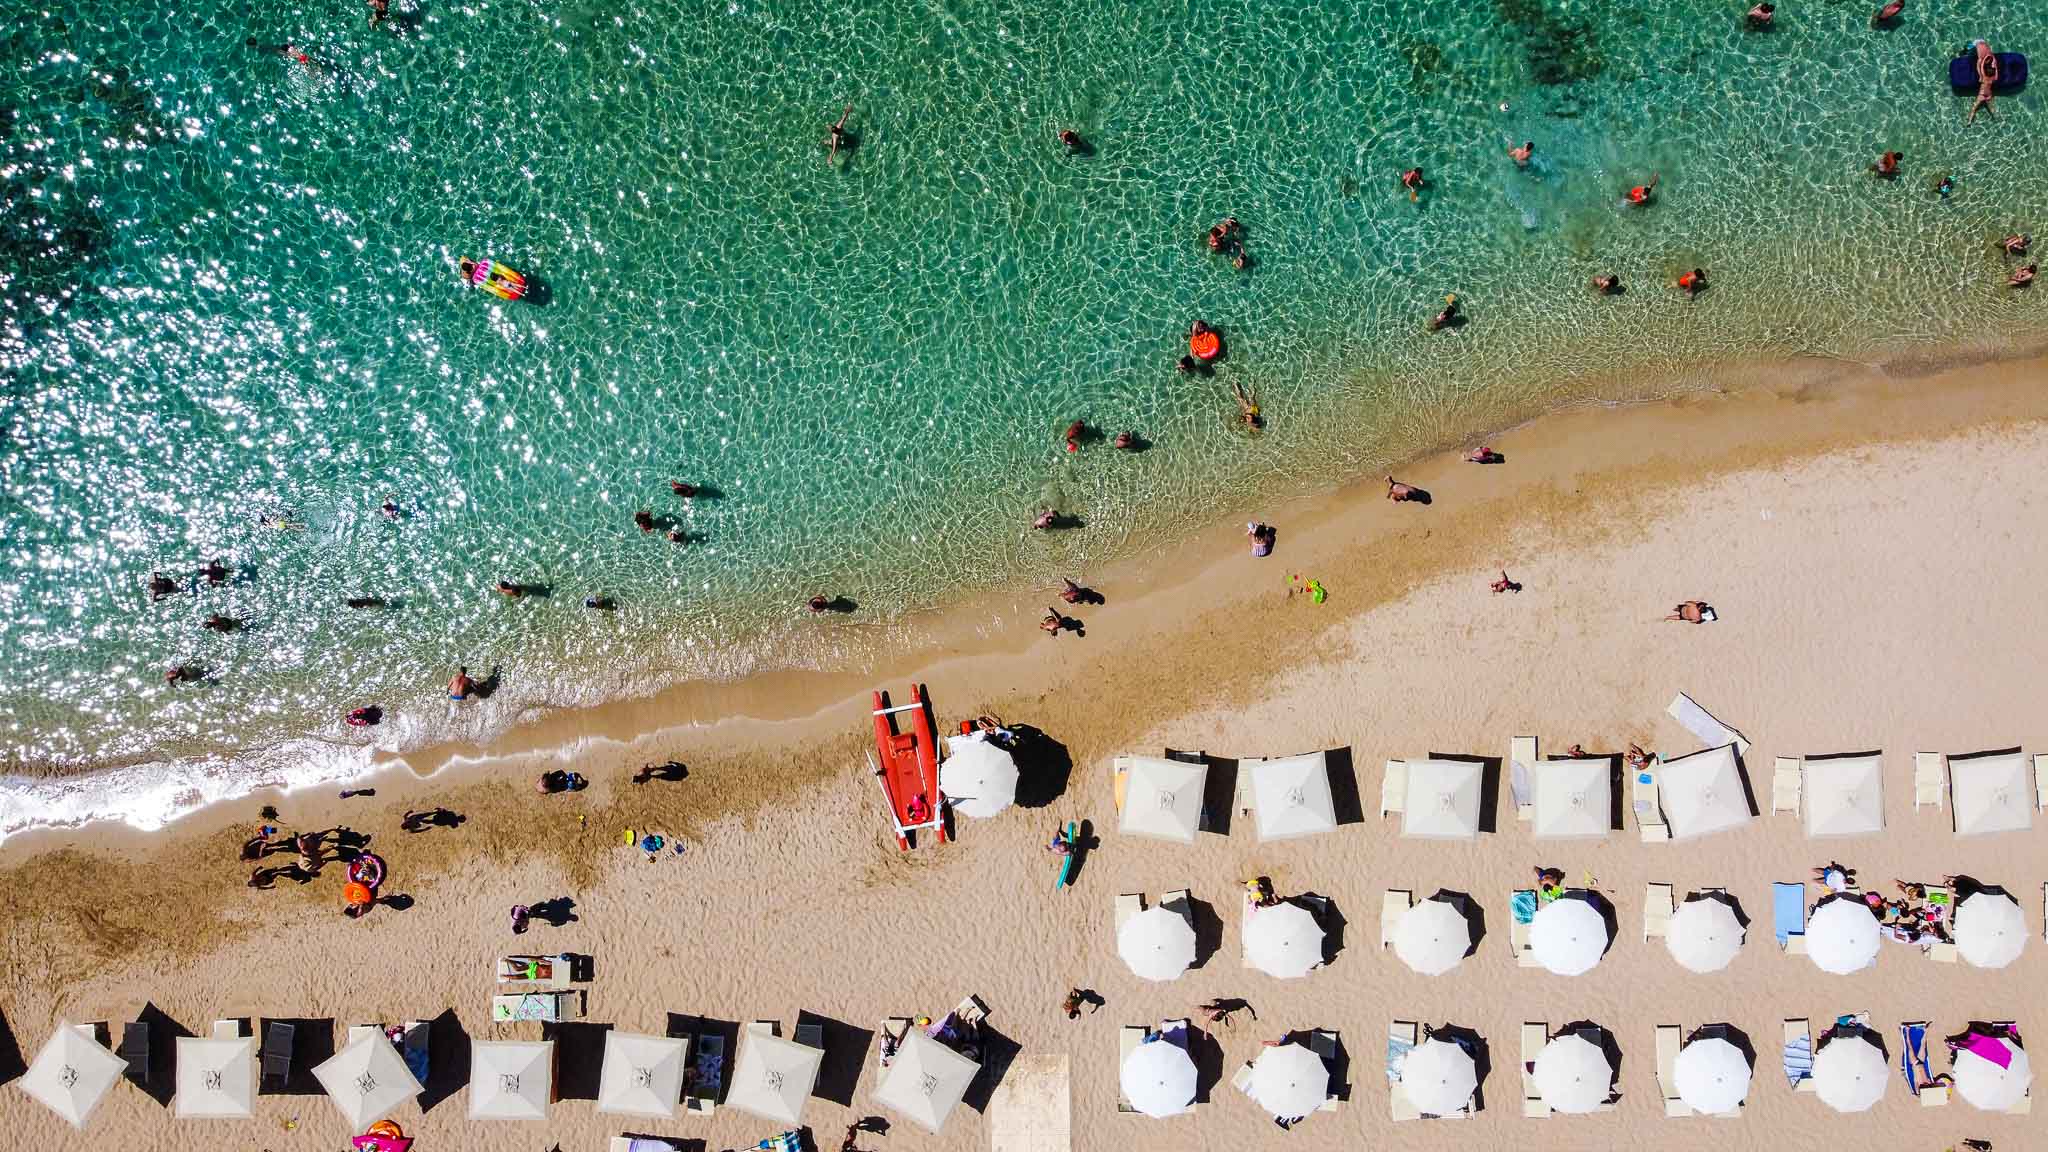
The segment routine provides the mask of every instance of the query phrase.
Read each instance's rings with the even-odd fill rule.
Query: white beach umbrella
[[[1195,932],[1186,915],[1177,909],[1155,906],[1136,914],[1119,927],[1117,937],[1119,955],[1134,974],[1148,981],[1168,981],[1178,978],[1193,964],[1196,954]]]
[[[979,1071],[979,1065],[913,1027],[908,1033],[874,1092],[875,1101],[905,1116],[931,1132],[938,1133]]]
[[[1477,1087],[1477,1069],[1472,1054],[1461,1045],[1432,1036],[1403,1055],[1398,1078],[1413,1105],[1423,1113],[1439,1116],[1453,1115],[1466,1107]]]
[[[469,1086],[469,1115],[470,1119],[525,1120],[545,1120],[552,1097],[554,1042],[474,1041],[471,1048],[472,1064]]]
[[[742,1037],[739,1057],[728,1085],[726,1104],[778,1123],[800,1126],[802,1113],[813,1089],[825,1054],[823,1050],[763,1032],[749,1032]]]
[[[1241,766],[1240,771],[1250,771],[1258,840],[1264,842],[1302,837],[1332,831],[1336,826],[1333,798],[1324,753],[1318,753],[1263,761]]]
[[[1120,1069],[1120,1088],[1126,1100],[1142,1114],[1158,1119],[1188,1112],[1196,1095],[1197,1070],[1194,1060],[1184,1047],[1159,1038],[1137,1045],[1124,1060]]]
[[[1805,932],[1807,952],[1814,963],[1824,971],[1835,974],[1848,974],[1858,971],[1874,962],[1879,949],[1881,935],[1879,923],[1867,904],[1855,896],[1833,896],[1819,901],[1809,916]]]
[[[1284,902],[1252,909],[1243,931],[1243,952],[1251,964],[1269,975],[1283,979],[1303,976],[1322,961],[1324,931],[1308,909],[1297,904]]]
[[[1860,1033],[1839,1037],[1823,1045],[1813,1056],[1811,1070],[1816,1093],[1824,1103],[1841,1112],[1862,1112],[1872,1107],[1883,1097],[1890,1073],[1889,1062],[1881,1049]]]
[[[250,1118],[256,1083],[254,1037],[214,1038],[216,1037],[177,1037],[175,1043],[176,1068],[173,1113],[176,1118]]]
[[[1707,896],[1699,899],[1688,899],[1679,906],[1668,923],[1665,938],[1667,950],[1677,963],[1689,971],[1707,973],[1723,969],[1735,958],[1744,942],[1745,931],[1733,907],[1722,899]]]
[[[1192,844],[1196,837],[1207,779],[1207,765],[1145,757],[1130,757],[1120,760],[1124,773],[1124,792],[1119,827],[1123,833]]]
[[[89,1116],[126,1070],[126,1061],[97,1041],[92,1027],[61,1022],[18,1083],[21,1088],[76,1127],[82,1128]]]
[[[1573,976],[1589,971],[1599,963],[1611,939],[1603,913],[1588,899],[1567,893],[1538,910],[1530,926],[1530,944],[1533,955],[1540,965],[1554,974]]]
[[[1478,832],[1483,786],[1483,765],[1472,761],[1428,760],[1405,762],[1408,779],[1401,834],[1405,837],[1443,839],[1472,839]]]
[[[1448,899],[1432,898],[1413,905],[1396,922],[1393,934],[1393,948],[1399,958],[1413,970],[1424,975],[1440,975],[1458,966],[1470,950],[1472,941],[1471,924],[1462,911]]]
[[[380,1029],[370,1029],[315,1068],[311,1072],[352,1128],[361,1129],[381,1119],[423,1090],[396,1047]]]
[[[1984,968],[2003,968],[2019,957],[2026,939],[2027,929],[2022,909],[2009,893],[1997,890],[1975,892],[1959,903],[1953,913],[1952,936],[1959,955],[1973,966]]]
[[[963,736],[948,741],[950,755],[939,767],[939,790],[954,811],[977,819],[992,816],[1014,804],[1020,772],[1011,752],[983,738],[976,739]]]
[[[1533,1074],[1536,1085],[1544,1102],[1555,1111],[1566,1113],[1588,1113],[1594,1111],[1612,1096],[1614,1070],[1601,1046],[1581,1033],[1568,1032],[1551,1039],[1538,1054]]]
[[[1698,1038],[1683,1046],[1674,1063],[1673,1076],[1678,1095],[1688,1106],[1699,1112],[1717,1114],[1732,1111],[1745,1100],[1750,1086],[1752,1070],[1747,1059],[1738,1047],[1725,1038],[1713,1036]]]
[[[1953,828],[1957,835],[1978,835],[2030,829],[2037,796],[2028,763],[2022,753],[1949,759]]]
[[[1803,802],[1806,834],[1810,837],[1850,836],[1881,833],[1884,827],[1882,758],[1871,756],[1803,761]]]
[[[1984,1047],[1957,1049],[1953,1061],[1954,1086],[1957,1093],[1978,1109],[1989,1111],[2009,1111],[2020,1105],[2027,1095],[2031,1079],[2030,1063],[2026,1051],[2005,1037],[1979,1037],[1976,1043]],[[2001,1065],[1993,1056],[2001,1051],[2007,1063]]]
[[[1264,1048],[1253,1064],[1248,1095],[1272,1116],[1285,1118],[1306,1116],[1321,1107],[1328,1095],[1329,1071],[1320,1057],[1307,1047],[1297,1042]]]
[[[1613,797],[1612,781],[1613,763],[1611,756],[1542,761],[1531,767],[1534,775],[1534,814],[1531,831],[1535,838],[1578,838],[1606,836],[1611,829]]]
[[[1753,819],[1738,765],[1735,746],[1730,744],[1666,761],[1656,773],[1663,810],[1674,841],[1688,839],[1739,827]]]
[[[681,1038],[612,1031],[606,1033],[596,1105],[597,1112],[671,1118],[680,1100],[687,1057],[688,1042]]]

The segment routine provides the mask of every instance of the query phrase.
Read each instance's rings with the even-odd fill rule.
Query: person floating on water
[[[1680,275],[1675,282],[1675,286],[1682,290],[1690,297],[1709,286],[1705,272],[1699,268],[1694,268]]]
[[[657,525],[650,509],[640,509],[633,515],[633,522],[645,535],[656,531]]]
[[[1422,167],[1416,167],[1404,172],[1401,177],[1401,184],[1408,192],[1412,202],[1419,202],[1419,192],[1425,185],[1424,173]]]
[[[1905,0],[1891,0],[1873,15],[1872,22],[1872,27],[1881,27],[1896,19],[1902,12],[1905,5]]]
[[[1239,421],[1248,428],[1257,429],[1263,428],[1264,423],[1260,408],[1254,396],[1247,392],[1242,384],[1232,381],[1232,388],[1239,410]]]
[[[1057,137],[1070,156],[1085,153],[1087,145],[1077,132],[1071,129],[1062,129]]]
[[[2000,243],[2003,250],[2008,256],[2016,256],[2025,254],[2030,246],[2031,240],[2027,234],[2016,233],[2006,236]]]
[[[1438,331],[1455,324],[1460,320],[1458,298],[1455,293],[1444,296],[1446,306],[1428,322],[1428,330]]]
[[[1747,27],[1752,30],[1759,30],[1771,27],[1774,19],[1775,9],[1773,3],[1766,2],[1757,4],[1748,11],[1745,18]]]
[[[221,559],[216,557],[198,571],[198,575],[204,577],[209,585],[218,586],[224,583],[229,577],[230,571]]]
[[[1591,282],[1592,288],[1597,294],[1605,296],[1618,295],[1622,289],[1622,283],[1618,275],[1608,273],[1595,276]]]
[[[1466,458],[1468,462],[1483,464],[1498,464],[1504,461],[1502,454],[1488,446],[1483,445],[1473,449],[1468,453]]]
[[[241,620],[218,613],[212,613],[202,623],[202,628],[224,634],[240,630]]]
[[[153,603],[166,596],[174,594],[178,591],[178,585],[172,579],[160,572],[153,571],[148,582],[148,589]]]
[[[1900,171],[1900,163],[1903,158],[1903,153],[1896,151],[1886,151],[1875,164],[1870,166],[1870,170],[1881,178],[1888,179],[1896,178]]]
[[[1112,447],[1117,450],[1124,451],[1134,451],[1137,446],[1137,439],[1136,434],[1130,431],[1121,431],[1113,438]]]
[[[186,682],[196,682],[203,678],[201,673],[196,669],[183,664],[173,664],[166,668],[164,675],[165,682],[169,685],[175,685]]]
[[[850,138],[844,127],[850,115],[853,106],[850,102],[844,109],[839,120],[828,128],[828,133],[823,142],[829,146],[828,164],[835,162],[837,153],[844,144],[850,146],[849,142]]]
[[[2019,288],[2028,286],[2034,281],[2036,270],[2036,264],[2030,263],[2013,272],[2006,285],[2011,288]]]
[[[671,480],[670,485],[672,491],[676,496],[687,499],[695,496],[700,492],[697,485],[678,480]]]
[[[1058,519],[1057,513],[1052,508],[1044,508],[1033,520],[1032,527],[1037,530],[1048,530],[1054,527]]]
[[[689,543],[689,537],[686,531],[680,528],[675,528],[668,532],[667,537],[668,541],[674,544],[684,545]]]
[[[1507,152],[1517,166],[1526,167],[1530,161],[1533,151],[1534,141],[1526,141],[1519,147],[1510,147]]]
[[[496,582],[494,590],[501,595],[514,599],[523,597],[528,590],[521,584],[501,579]]]
[[[1651,203],[1660,179],[1660,175],[1654,172],[1647,184],[1632,187],[1627,194],[1627,202],[1633,206],[1646,206]]]

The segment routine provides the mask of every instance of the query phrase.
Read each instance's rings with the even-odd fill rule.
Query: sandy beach
[[[1392,505],[1373,483],[1265,511],[1281,535],[1271,558],[1247,556],[1240,524],[1223,524],[1140,564],[1085,576],[1109,604],[1077,610],[1087,635],[1046,638],[1032,627],[1046,600],[1007,595],[916,625],[883,655],[834,675],[793,674],[543,717],[492,749],[446,748],[369,781],[373,799],[263,795],[150,835],[99,827],[22,836],[2,849],[0,1074],[12,1081],[58,1020],[124,1022],[150,1007],[196,1034],[225,1016],[301,1018],[301,1071],[354,1023],[438,1018],[432,1105],[394,1114],[423,1149],[596,1149],[620,1131],[657,1132],[713,1150],[749,1146],[775,1129],[739,1112],[636,1123],[592,1111],[602,1027],[661,1034],[672,1016],[826,1023],[826,1074],[804,1117],[823,1148],[876,1106],[873,1029],[883,1016],[939,1014],[976,994],[1013,1059],[934,1137],[899,1119],[861,1148],[986,1148],[1027,1072],[1065,1067],[1073,1149],[1282,1147],[1287,1139],[1427,1148],[1505,1139],[1527,1148],[1945,1147],[1967,1136],[2024,1149],[2035,1119],[1918,1105],[1895,1076],[1874,1110],[1846,1116],[1788,1088],[1776,1061],[1781,1020],[1867,1012],[1896,1055],[1899,1023],[1926,1018],[1939,1036],[1981,1019],[2048,1027],[2041,897],[2048,861],[2039,832],[1957,839],[1947,809],[1913,809],[1913,753],[2048,748],[2038,697],[2048,497],[2048,366],[2020,360],[1910,378],[1835,364],[1758,371],[1738,389],[1658,404],[1557,413],[1491,440],[1506,462],[1482,468],[1446,454],[1400,472],[1433,500]],[[1384,761],[1439,753],[1502,757],[1515,735],[1614,753],[1634,742],[1671,758],[1701,746],[1663,712],[1681,690],[1748,735],[1747,779],[1764,812],[1747,828],[1680,845],[1640,843],[1634,822],[1604,840],[1536,843],[1503,802],[1476,843],[1407,840],[1376,811]],[[960,825],[957,844],[898,853],[863,761],[866,689],[929,683],[942,727],[986,711],[1044,731],[1071,764],[1032,782],[1051,802]],[[1872,969],[1831,977],[1772,942],[1770,888],[1834,858],[1877,887],[1964,872],[2018,895],[2035,939],[2009,969],[1946,965],[1889,942]],[[1362,810],[1332,834],[1261,847],[1244,824],[1184,847],[1118,835],[1108,761],[1168,746],[1230,759],[1339,749]],[[539,1036],[539,1024],[491,1025],[492,958],[515,950],[590,954],[586,1025],[562,1030],[562,1098],[542,1123],[467,1120],[465,1040]],[[323,1149],[353,1134],[320,1095],[263,1095],[251,1121],[182,1121],[137,1088],[119,1084],[81,1135],[16,1089],[0,1087],[0,1120],[24,1147]],[[338,865],[310,883],[254,892],[235,853],[266,801],[290,830],[346,825],[369,836],[412,906],[343,918]],[[1117,1026],[1183,1016],[1208,997],[1245,997],[1258,1015],[1206,1030],[1196,1113],[1162,1122],[1117,1114]],[[1390,1019],[1469,1026],[1489,1044],[1480,1113],[1465,1122],[1392,1122],[1382,1058]],[[1575,979],[1517,966],[1508,941],[1508,893],[1551,865],[1613,899],[1620,931],[1599,967]],[[1604,1024],[1622,1049],[1616,1108],[1591,1116],[1522,1117],[1516,1045],[1523,1022]],[[1872,750],[1884,752],[1884,835],[1808,842],[1795,816],[1770,813],[1772,758]],[[1653,1027],[1717,1022],[1743,1029],[1760,1055],[1740,1119],[1666,1119],[1655,1073]],[[1330,899],[1343,923],[1335,962],[1299,980],[1279,981],[1240,967],[1236,899],[1252,875]],[[1344,1103],[1285,1134],[1228,1083],[1231,1071],[1283,1031],[1336,1030],[1348,1058]],[[1741,956],[1711,976],[1686,973],[1640,931],[1645,883],[1728,888],[1753,921]],[[1419,977],[1376,945],[1383,889],[1468,891],[1487,918],[1477,953],[1445,977]],[[1112,897],[1187,887],[1198,904],[1206,960],[1172,984],[1142,983],[1115,956]],[[1070,891],[1056,891],[1043,840],[1065,820],[1087,820],[1095,840]],[[506,907],[572,900],[571,920],[511,936]],[[561,765],[591,777],[586,793],[537,797],[534,772]],[[439,804],[464,814],[460,827],[401,832],[402,813]],[[688,847],[652,860],[623,844],[622,829],[657,830]],[[1677,600],[1710,600],[1721,619],[1704,627],[1662,621]],[[1057,1008],[1069,986],[1097,989],[1107,1005],[1070,1022]],[[689,766],[684,780],[629,784],[632,767],[673,758]],[[1294,572],[1327,586],[1327,604],[1285,594]],[[1523,591],[1488,592],[1503,567]]]

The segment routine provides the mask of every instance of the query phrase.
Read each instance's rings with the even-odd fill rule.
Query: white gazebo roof
[[[613,1031],[606,1032],[596,1110],[605,1113],[672,1118],[680,1099],[688,1053],[687,1039]]]
[[[1605,836],[1611,829],[1613,794],[1612,782],[1613,764],[1612,757],[1599,757],[1541,761],[1528,767],[1533,778],[1534,810],[1531,833],[1535,838],[1581,838]]]
[[[1666,761],[1655,773],[1664,813],[1673,840],[1684,840],[1740,827],[1753,819],[1733,743]]]
[[[1337,826],[1325,755],[1318,753],[1241,764],[1239,771],[1250,773],[1255,820],[1259,841],[1264,842],[1303,837],[1332,831]]]
[[[874,1100],[936,1134],[979,1073],[979,1065],[925,1034],[922,1030],[912,1026],[874,1092]]]
[[[360,1129],[378,1121],[423,1090],[397,1048],[381,1029],[368,1029],[332,1057],[311,1069],[313,1074],[352,1129]]]
[[[1883,776],[1881,756],[1804,760],[1803,802],[1806,834],[1810,837],[1850,836],[1882,833],[1884,827]]]
[[[76,1127],[82,1128],[90,1115],[126,1070],[126,1061],[97,1041],[90,1027],[61,1022],[18,1083],[21,1088]]]
[[[250,1118],[256,1083],[254,1037],[221,1038],[180,1036],[175,1041],[176,1065],[173,1113],[177,1118]]]
[[[469,1115],[471,1119],[522,1120],[545,1120],[551,1099],[554,1054],[552,1041],[474,1041],[471,1048],[472,1064],[469,1086]]]
[[[1124,773],[1124,791],[1119,827],[1123,833],[1192,844],[1198,830],[1208,772],[1207,765],[1147,757],[1123,757],[1118,762]]]
[[[1478,835],[1483,788],[1483,765],[1473,761],[1431,759],[1404,762],[1407,779],[1401,834],[1407,837],[1441,839],[1470,839]]]
[[[1950,758],[1949,763],[1954,832],[1958,835],[1978,835],[2031,829],[2034,806],[2037,799],[2029,765],[2023,753],[2014,752],[2000,755]]]
[[[763,1032],[749,1032],[741,1038],[739,1058],[728,1085],[726,1104],[775,1122],[800,1126],[803,1109],[815,1085],[824,1055],[823,1050]]]

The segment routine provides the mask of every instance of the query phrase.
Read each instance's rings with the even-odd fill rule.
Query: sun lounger
[[[1663,1098],[1666,1117],[1684,1117],[1692,1114],[1692,1109],[1680,1098],[1675,1081],[1675,1066],[1682,1044],[1681,1028],[1677,1025],[1657,1025],[1655,1029],[1655,1053],[1657,1078]]]
[[[1534,1077],[1535,1062],[1549,1041],[1547,1023],[1526,1022],[1521,1026],[1520,1049],[1522,1072],[1523,1098],[1522,1111],[1526,1118],[1547,1118],[1552,1111],[1543,1099]]]
[[[1248,938],[1250,924],[1257,906],[1254,898],[1247,888],[1240,898],[1241,913],[1240,926],[1240,959],[1242,967],[1249,969],[1254,967],[1247,952],[1243,947],[1243,941]]]
[[[1319,1029],[1310,1032],[1309,1047],[1331,1072],[1331,1081],[1328,1095],[1318,1111],[1331,1112],[1337,1111],[1340,1104],[1340,1087],[1335,1078],[1336,1065],[1338,1060],[1340,1042],[1338,1033],[1328,1030]]]
[[[1405,810],[1405,800],[1407,788],[1407,770],[1404,760],[1387,760],[1385,764],[1382,787],[1380,814],[1383,819],[1390,814],[1403,814]]]
[[[1125,893],[1115,896],[1114,928],[1120,932],[1124,924],[1145,909],[1145,899],[1142,893]]]
[[[1246,1061],[1233,1076],[1232,1081],[1233,1087],[1248,1096],[1254,1073],[1254,1067],[1252,1061]]]
[[[1527,967],[1541,966],[1534,956],[1531,940],[1532,923],[1537,906],[1537,893],[1533,890],[1515,890],[1511,895],[1511,943],[1520,966]]]
[[[624,1134],[611,1137],[608,1152],[681,1152],[682,1145],[675,1141],[666,1137]]]
[[[1632,807],[1636,816],[1641,840],[1646,843],[1670,841],[1670,830],[1661,812],[1661,795],[1653,767],[1646,766],[1635,770],[1632,781]]]
[[[570,980],[570,964],[566,956],[518,955],[501,956],[496,963],[496,978],[499,983],[528,982],[543,983],[558,987],[567,985]]]
[[[431,1026],[426,1021],[405,1021],[400,1025],[403,1031],[400,1051],[409,1069],[423,1086],[428,1082],[431,1068],[430,1055]]]
[[[1797,814],[1800,808],[1802,785],[1801,760],[1791,757],[1776,757],[1775,761],[1772,808],[1773,813],[1786,812]]]
[[[954,1018],[968,1025],[978,1025],[985,1021],[988,1015],[988,1008],[977,996],[970,994],[959,1003],[951,1014]]]
[[[1812,1041],[1809,1021],[1804,1018],[1783,1020],[1782,1069],[1794,1091],[1814,1092],[1812,1077]]]
[[[1236,793],[1235,802],[1239,816],[1252,816],[1254,809],[1254,792],[1251,774],[1248,770],[1251,766],[1264,762],[1264,757],[1245,757],[1238,760],[1239,769],[1236,775]]]
[[[150,1085],[149,1041],[150,1031],[147,1022],[138,1020],[124,1024],[122,1038],[117,1053],[127,1063],[126,1078],[139,1086],[146,1088]]]
[[[694,1038],[689,1050],[690,1064],[685,1074],[684,1105],[689,1112],[708,1116],[714,1114],[722,1089],[725,1070],[725,1042],[722,1033],[703,1033]]]
[[[524,1021],[561,1022],[582,1019],[580,996],[575,991],[547,991],[494,995],[491,1000],[492,1022],[507,1023]]]
[[[1805,951],[1804,928],[1805,924],[1804,887],[1802,883],[1775,882],[1773,886],[1773,909],[1774,933],[1780,945],[1788,954],[1803,955]]]
[[[823,1026],[816,1023],[799,1023],[794,1028],[793,1039],[795,1043],[823,1051],[826,1047]]]
[[[1384,892],[1382,912],[1380,922],[1380,938],[1383,949],[1390,947],[1393,935],[1400,919],[1412,905],[1413,899],[1411,891],[1389,889]]]
[[[1699,739],[1706,748],[1716,748],[1734,743],[1739,754],[1747,754],[1750,742],[1737,730],[1718,720],[1685,693],[1679,693],[1666,710],[1682,727]]]
[[[887,1069],[892,1063],[895,1053],[912,1025],[910,1018],[893,1017],[882,1019],[876,1033],[878,1045],[878,1060],[880,1067]]]
[[[1664,938],[1669,923],[1675,911],[1673,887],[1668,883],[1648,883],[1646,887],[1643,921],[1643,937],[1646,942],[1653,938]]]
[[[2033,766],[2036,779],[2037,807],[2048,811],[2048,753],[2036,753],[2033,758]]]
[[[1412,1102],[1399,1078],[1401,1062],[1418,1041],[1419,1029],[1417,1022],[1396,1020],[1390,1023],[1387,1042],[1386,1069],[1390,1087],[1391,1120],[1398,1122],[1420,1119],[1422,1115]]]
[[[282,1092],[290,1078],[295,1042],[295,1025],[271,1020],[267,1025],[261,1053],[261,1076],[260,1091],[267,1093]]]
[[[1195,927],[1194,915],[1191,903],[1189,890],[1183,889],[1162,894],[1160,907],[1177,912],[1185,919],[1191,928]]]
[[[381,1024],[361,1024],[350,1026],[346,1031],[344,1038],[344,1047],[348,1047],[367,1037],[384,1037],[385,1031]]]
[[[1926,1037],[1930,1024],[1926,1021],[1903,1022],[1900,1027],[1902,1041],[1900,1053],[1900,1067],[1909,1091],[1917,1094],[1925,1087],[1930,1086],[1933,1078],[1926,1053]]]
[[[1128,774],[1128,757],[1119,756],[1112,759],[1111,766],[1113,790],[1113,803],[1116,811],[1120,814],[1123,808]]]
[[[1121,1070],[1131,1055],[1144,1041],[1147,1031],[1144,1026],[1128,1025],[1120,1028],[1118,1056],[1119,1084],[1121,1086]],[[1135,1114],[1139,1110],[1131,1105],[1119,1086],[1117,1109],[1119,1113]]]
[[[1511,738],[1510,757],[1510,789],[1516,808],[1518,821],[1526,822],[1533,821],[1535,813],[1533,798],[1533,777],[1538,761],[1538,738],[1525,736]]]
[[[238,1019],[215,1020],[211,1025],[210,1036],[214,1039],[241,1039],[241,1028],[242,1022]]]
[[[1942,753],[1915,753],[1915,809],[1928,806],[1939,808],[1943,807],[1943,792],[1946,773],[1946,758]]]
[[[750,1036],[775,1038],[779,1029],[779,1022],[770,1020],[755,1020],[745,1025],[745,1033]]]

